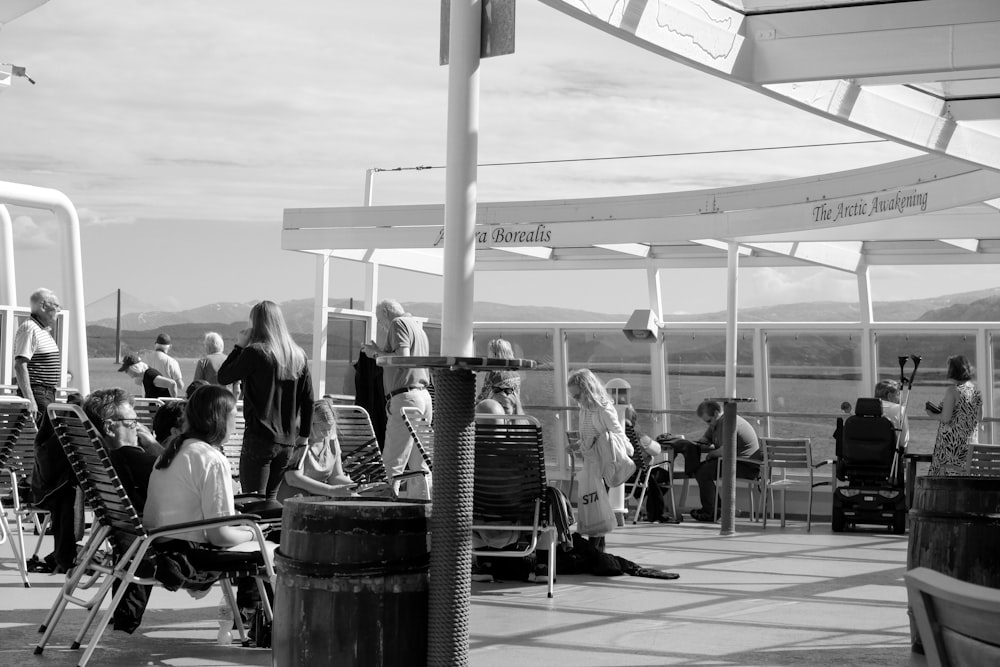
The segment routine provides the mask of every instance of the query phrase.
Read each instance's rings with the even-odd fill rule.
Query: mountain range
[[[151,348],[157,332],[168,332],[173,340],[173,354],[182,357],[200,356],[203,352],[202,337],[206,331],[218,331],[228,343],[246,324],[252,303],[220,302],[182,311],[142,310],[143,301],[122,292],[122,342],[124,351],[139,351]],[[879,302],[874,305],[875,319],[882,322],[937,321],[973,322],[1000,321],[1000,287],[916,300]],[[625,322],[629,313],[609,314],[562,308],[477,302],[474,311],[475,321],[483,322]],[[858,305],[853,303],[823,301],[739,309],[740,322],[830,322],[859,321]],[[88,345],[90,356],[99,357],[114,356],[115,319],[114,314],[115,300],[112,295],[88,305]],[[314,307],[314,299],[299,299],[283,302],[281,307],[290,330],[299,343],[310,350]],[[726,320],[725,310],[694,315],[665,315],[664,320],[670,322],[704,321],[717,322]],[[419,302],[405,304],[417,316],[440,319],[440,303]],[[344,299],[330,300],[330,307],[364,307]],[[110,298],[112,311],[107,310]]]

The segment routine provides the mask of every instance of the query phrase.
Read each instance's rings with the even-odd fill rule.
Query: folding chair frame
[[[225,595],[232,608],[241,641],[247,646],[248,638],[241,619],[229,578],[236,576],[254,576],[266,616],[270,621],[272,613],[262,576],[273,583],[275,579],[273,565],[265,547],[263,534],[252,515],[240,515],[172,525],[150,531],[146,530],[120,482],[99,434],[78,406],[52,404],[47,408],[50,418],[80,485],[94,510],[95,526],[77,565],[69,575],[39,630],[43,635],[35,649],[35,655],[41,654],[67,606],[71,603],[88,610],[88,615],[70,647],[79,649],[90,627],[95,626],[90,641],[78,665],[85,667],[130,584],[158,585],[157,580],[138,576],[137,571],[155,541],[197,529],[242,525],[250,528],[261,550],[263,564],[250,571],[227,571],[220,580]],[[110,559],[100,551],[105,542],[116,535],[132,539],[118,560]],[[116,579],[121,582],[104,614],[98,619],[100,607]],[[103,575],[103,579],[96,592],[89,598],[77,597],[77,591],[89,588]]]
[[[476,415],[476,466],[474,496],[473,530],[481,532],[502,531],[530,532],[529,544],[524,549],[502,550],[473,549],[474,556],[520,558],[535,552],[539,547],[540,538],[545,537],[548,544],[547,593],[549,598],[554,597],[554,584],[556,569],[556,552],[558,537],[556,528],[549,520],[545,497],[546,482],[544,460],[544,449],[541,426],[536,418],[526,415],[498,416],[490,415]],[[489,455],[489,448],[502,443],[510,447],[521,446],[529,459],[524,466],[537,471],[537,478],[528,481],[538,483],[537,493],[532,500],[532,521],[530,526],[512,517],[511,523],[504,523],[495,516],[490,516],[489,523],[484,523],[484,517],[477,510],[483,506],[484,501],[480,483],[484,470],[481,466],[486,466],[490,473],[497,473],[496,460]],[[531,439],[518,438],[516,445],[507,443],[503,437],[506,431],[523,434],[530,429]],[[526,505],[517,513],[521,516],[525,516]]]
[[[10,541],[17,568],[25,588],[30,588],[30,581],[27,569],[27,556],[24,541],[24,520],[30,520],[38,537],[32,555],[37,557],[49,522],[49,513],[22,500],[19,487],[23,481],[30,479],[34,458],[34,436],[37,431],[31,419],[28,400],[21,398],[0,396],[0,474],[9,479],[11,507],[5,507],[4,498],[0,495],[0,543]],[[8,521],[8,510],[14,519],[15,529],[11,531]]]

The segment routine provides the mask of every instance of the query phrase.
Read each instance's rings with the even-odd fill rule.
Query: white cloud
[[[108,215],[101,212],[85,208],[78,208],[77,213],[81,225],[86,225],[97,226],[131,224],[135,222],[135,218],[131,216],[118,216]]]
[[[58,237],[58,227],[52,219],[37,221],[32,216],[22,215],[16,217],[12,220],[15,247],[27,250],[35,250],[55,247]]]
[[[742,270],[739,284],[739,299],[742,307],[770,306],[783,304],[800,303],[820,301],[857,302],[857,284],[855,275],[817,268],[760,268]]]

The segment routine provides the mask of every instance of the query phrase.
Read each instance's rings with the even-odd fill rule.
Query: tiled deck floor
[[[809,534],[802,523],[770,524],[765,532],[758,525],[739,519],[737,535],[720,538],[717,525],[698,524],[626,526],[608,537],[608,551],[650,567],[679,572],[682,578],[672,581],[627,577],[560,576],[553,601],[546,598],[544,584],[473,584],[470,662],[473,666],[552,665],[584,666],[693,665],[925,665],[923,657],[911,654],[902,575],[905,569],[907,539],[882,533],[831,534],[828,524],[815,525]],[[133,636],[108,631],[94,657],[93,665],[148,665],[199,666],[270,665],[270,651],[215,646],[217,593],[197,602],[185,594],[155,590],[142,628]],[[32,655],[36,628],[55,595],[59,580],[53,575],[33,575],[34,587],[24,590],[14,568],[9,545],[0,545],[0,666],[73,665],[80,652],[67,649],[83,612],[71,611],[42,657]]]

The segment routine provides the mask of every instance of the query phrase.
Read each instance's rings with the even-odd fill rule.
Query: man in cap
[[[150,367],[135,354],[127,354],[118,372],[126,372],[139,385],[143,387],[146,398],[178,397],[179,386],[174,379],[162,374],[157,370]]]
[[[148,355],[146,362],[149,367],[174,380],[178,388],[185,387],[182,376],[179,364],[176,359],[168,355],[171,345],[171,339],[169,334],[160,332],[155,341],[154,351]]]

